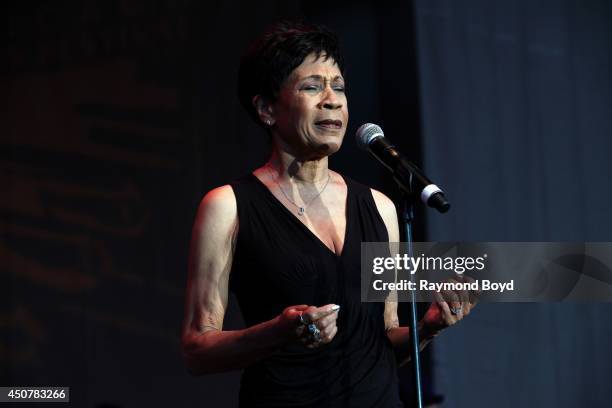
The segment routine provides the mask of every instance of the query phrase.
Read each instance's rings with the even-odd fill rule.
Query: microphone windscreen
[[[362,149],[367,150],[370,143],[376,138],[385,136],[380,126],[370,123],[366,123],[360,126],[356,132],[356,140],[358,147]]]

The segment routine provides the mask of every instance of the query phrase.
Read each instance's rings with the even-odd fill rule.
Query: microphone
[[[445,197],[443,191],[426,177],[418,167],[406,159],[384,136],[382,129],[377,124],[366,123],[359,127],[356,133],[356,138],[358,146],[363,149],[367,150],[391,172],[401,188],[408,193],[419,193],[421,201],[430,207],[437,209],[439,212],[444,213],[449,210],[450,204]]]

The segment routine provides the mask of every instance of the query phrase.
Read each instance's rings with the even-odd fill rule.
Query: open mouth
[[[341,129],[342,127],[342,121],[338,120],[334,120],[329,119],[325,120],[319,121],[315,123],[317,126],[329,129]]]

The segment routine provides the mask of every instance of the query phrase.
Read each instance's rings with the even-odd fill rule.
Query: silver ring
[[[462,306],[458,306],[460,307],[452,307],[451,306],[450,311],[452,315],[457,315],[462,312]]]
[[[320,331],[317,326],[313,323],[309,323],[307,327],[310,335],[309,337],[311,341],[316,342],[322,341],[321,340]]]
[[[299,320],[299,325],[302,326],[306,326],[308,324],[304,318],[303,319],[303,315],[300,311],[298,322]]]

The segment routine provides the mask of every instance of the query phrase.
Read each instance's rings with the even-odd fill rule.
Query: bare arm
[[[337,313],[330,304],[319,307],[304,305],[296,305],[287,307],[275,318],[242,330],[224,331],[222,327],[228,298],[228,285],[238,228],[238,222],[235,196],[230,186],[223,186],[212,191],[205,196],[200,205],[194,225],[188,268],[189,272],[187,285],[185,315],[182,332],[182,343],[183,355],[189,372],[195,375],[199,375],[245,368],[253,363],[266,357],[286,343],[299,340],[308,348],[315,348],[332,341],[337,331],[336,323]],[[321,333],[321,340],[313,343],[304,327],[297,324],[302,314],[305,321],[316,323]]]
[[[228,285],[238,225],[236,202],[231,186],[223,186],[208,193],[201,202],[194,225],[188,268],[189,272],[187,285],[185,315],[182,332],[182,346],[185,362],[190,373],[197,375],[243,368],[268,355],[289,340],[290,331],[283,324],[282,316],[242,330],[222,331],[222,327],[228,298]]]

